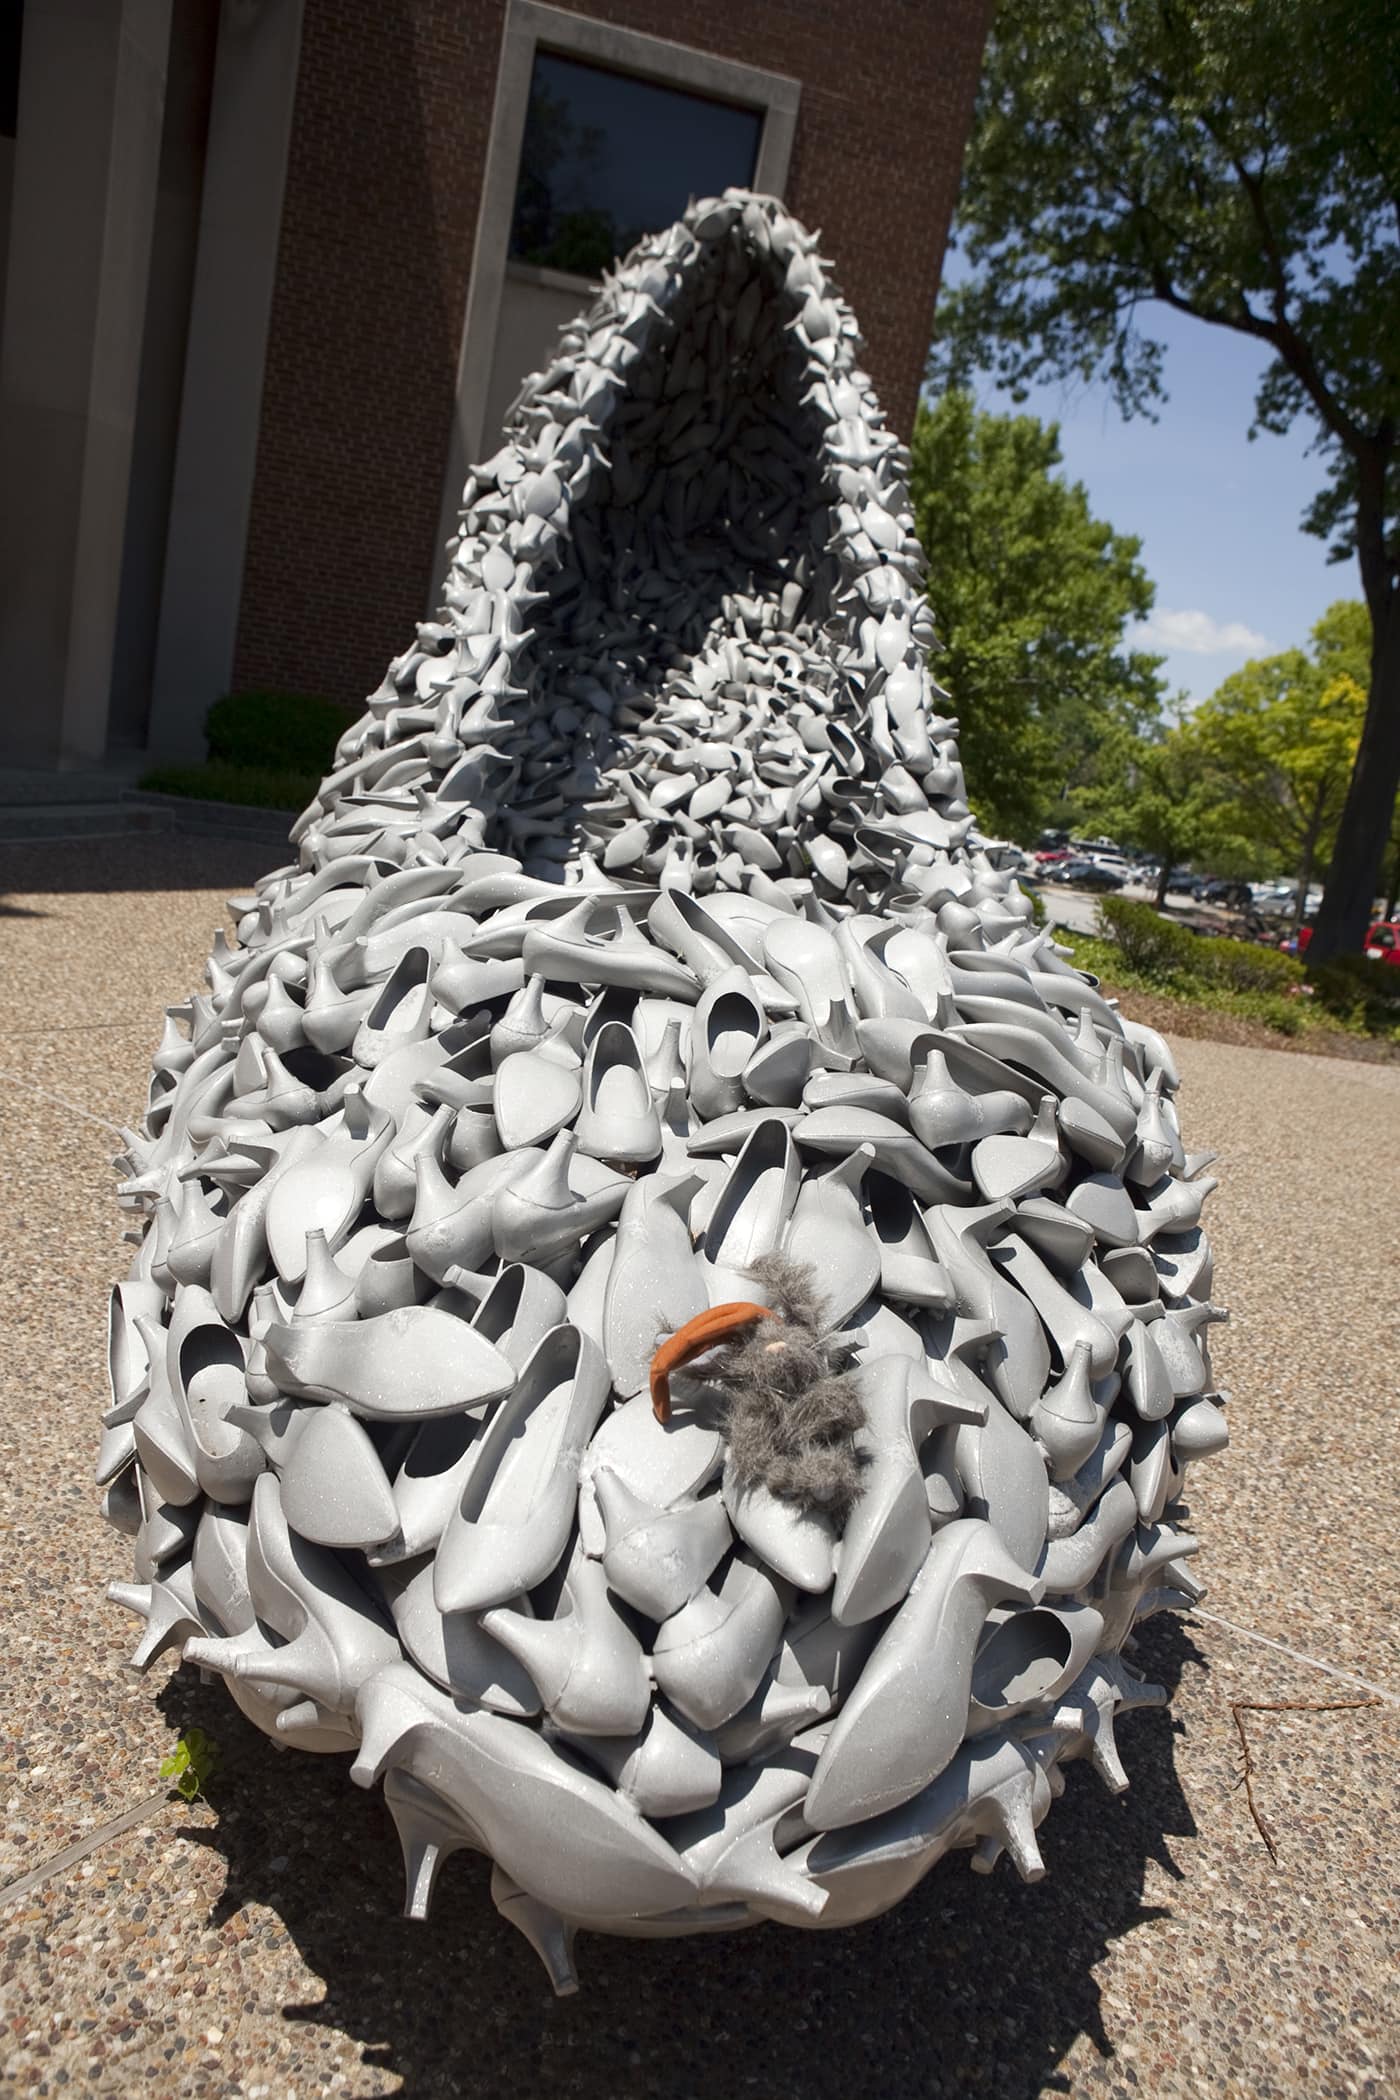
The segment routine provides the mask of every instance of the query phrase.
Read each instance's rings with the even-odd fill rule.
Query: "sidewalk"
[[[1143,1629],[1140,1665],[1175,1688],[1170,1710],[1126,1719],[1119,1742],[1133,1785],[1117,1800],[1078,1765],[1040,1834],[1049,1877],[1036,1888],[949,1859],[897,1913],[851,1935],[782,1931],[669,1942],[581,1939],[581,1997],[556,2003],[531,1949],[495,1916],[480,1861],[449,1862],[430,1926],[402,1921],[398,1849],[382,1801],[349,1785],[342,1761],[281,1753],[192,1672],[125,1673],[136,1623],[102,1599],[107,1580],[128,1577],[127,1542],[103,1526],[90,1480],[103,1388],[103,1293],[126,1264],[108,1162],[120,1124],[137,1116],[162,1007],[195,986],[225,898],[277,856],[249,842],[168,837],[0,848],[0,1528],[0,1888],[135,1809],[138,1821],[0,1908],[0,2090],[17,2094],[292,2095],[757,2095],[759,2100],[934,2100],[943,2095],[1382,2095],[1400,2088],[1395,1840],[1400,1744],[1400,1442],[1395,1429],[1400,1070],[1188,1041],[1179,1045],[1188,1143],[1218,1148],[1223,1185],[1207,1211],[1230,1327],[1216,1331],[1215,1365],[1234,1394],[1231,1449],[1193,1477],[1190,1516],[1209,1593],[1200,1612]],[[159,1799],[158,1763],[178,1734],[197,1724],[218,1740],[224,1760],[209,1805]],[[1279,1844],[1275,1867],[1245,1805],[1232,1703],[1371,1699],[1353,1711],[1246,1714],[1258,1804]]]
[[[134,754],[95,769],[65,771],[0,765],[0,847],[14,845],[43,846],[82,841],[107,840],[123,835],[179,833],[198,836],[232,835],[259,845],[271,866],[285,838],[290,818],[278,812],[145,791],[137,785],[149,767],[144,755]]]

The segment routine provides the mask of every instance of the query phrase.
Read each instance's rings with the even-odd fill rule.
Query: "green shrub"
[[[219,762],[202,765],[156,767],[142,776],[138,785],[144,790],[195,799],[294,812],[304,809],[316,794],[322,777],[319,769],[307,772],[267,766],[242,766]]]
[[[1194,974],[1225,989],[1279,995],[1304,982],[1305,972],[1296,960],[1278,949],[1227,937],[1208,937],[1194,940],[1196,958]]]
[[[1317,1002],[1348,1026],[1376,1034],[1388,1034],[1400,1031],[1400,967],[1378,963],[1364,956],[1345,955],[1317,965],[1307,972]]]
[[[1151,981],[1168,984],[1189,979],[1198,939],[1179,922],[1160,916],[1151,905],[1111,896],[1103,898],[1098,909],[1105,936],[1121,951],[1125,963]]]
[[[330,768],[336,742],[353,718],[348,710],[322,697],[266,690],[232,693],[217,700],[208,711],[205,726],[209,761],[241,767],[314,775],[317,782]]]
[[[1400,1041],[1400,970],[1354,956],[1319,965],[1310,974],[1282,952],[1227,939],[1199,938],[1167,921],[1165,941],[1141,917],[1155,918],[1148,908],[1111,900],[1104,921],[1118,920],[1128,938],[1099,939],[1060,925],[1051,929],[1076,967],[1117,988],[1152,991],[1204,1009],[1256,1021],[1287,1037],[1338,1031]],[[1147,955],[1149,968],[1129,957]]]
[[[1222,997],[1218,994],[1210,1001],[1220,1010],[1258,1021],[1279,1033],[1291,1037],[1300,1034],[1316,1019],[1309,1010],[1311,1003],[1306,998],[1259,991],[1241,991]]]
[[[1104,928],[1128,966],[1151,983],[1182,990],[1209,988],[1281,998],[1303,982],[1305,973],[1297,962],[1277,949],[1227,937],[1200,937],[1179,922],[1161,916],[1149,905],[1110,896],[1101,902],[1100,913]]]

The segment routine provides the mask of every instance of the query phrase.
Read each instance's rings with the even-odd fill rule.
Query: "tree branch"
[[[1297,332],[1287,312],[1290,292],[1286,268],[1265,201],[1262,183],[1238,156],[1231,154],[1231,162],[1248,202],[1271,273],[1277,350],[1295,374],[1324,423],[1354,454],[1363,440],[1363,432],[1342,409],[1318,371],[1310,349]]]

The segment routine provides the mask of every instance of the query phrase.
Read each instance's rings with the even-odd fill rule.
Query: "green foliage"
[[[299,811],[311,801],[333,763],[336,744],[352,718],[346,709],[321,697],[268,690],[255,690],[225,695],[211,706],[205,720],[208,760],[204,765],[155,767],[142,777],[140,787],[154,792],[256,808]]]
[[[191,1730],[177,1741],[174,1749],[159,1765],[159,1777],[173,1780],[175,1790],[188,1802],[198,1797],[217,1768],[220,1755],[217,1743],[198,1728]]]
[[[984,70],[957,225],[978,274],[944,297],[935,370],[955,382],[983,363],[1016,391],[1043,375],[1108,379],[1125,414],[1151,409],[1162,396],[1162,345],[1143,330],[1143,306],[1152,301],[1248,335],[1273,353],[1255,407],[1259,427],[1283,431],[1303,408],[1317,416],[1332,472],[1331,495],[1309,525],[1330,535],[1340,556],[1354,547],[1344,462],[1363,438],[1392,455],[1400,416],[1400,367],[1388,352],[1400,333],[1400,255],[1393,221],[1400,189],[1400,16],[1388,0],[1001,0]]]
[[[1380,964],[1364,956],[1339,956],[1310,968],[1308,974],[1316,1000],[1345,1025],[1373,1034],[1400,1036],[1400,967]]]
[[[228,694],[211,705],[206,718],[205,730],[210,761],[246,768],[261,768],[273,773],[314,773],[317,783],[330,768],[336,743],[353,718],[347,710],[332,701],[315,696],[264,690]]]
[[[1296,991],[1306,980],[1306,972],[1294,958],[1277,948],[1226,937],[1197,938],[1193,976],[1224,991],[1256,992],[1269,996],[1281,996]]]
[[[1317,940],[1321,950],[1358,945],[1380,873],[1400,772],[1400,358],[1400,91],[1400,11],[1391,0],[1000,0],[985,67],[957,222],[973,273],[942,300],[931,377],[946,385],[988,368],[1019,397],[1042,377],[1107,380],[1124,414],[1152,413],[1163,395],[1163,345],[1144,318],[1154,303],[1248,337],[1268,355],[1256,398],[1254,428],[1282,433],[1302,413],[1310,418],[1326,481],[1303,521],[1338,560],[1356,554],[1374,639],[1365,733],[1352,774]]]
[[[1138,989],[1189,1006],[1259,1023],[1288,1037],[1324,1030],[1366,1033],[1361,1026],[1322,1009],[1306,992],[1298,976],[1272,970],[1275,962],[1290,964],[1292,959],[1262,948],[1263,970],[1259,971],[1253,951],[1248,959],[1211,957],[1212,948],[1247,949],[1247,943],[1204,941],[1177,927],[1190,947],[1181,949],[1182,960],[1173,964],[1174,948],[1165,968],[1159,956],[1150,956],[1145,967],[1129,959],[1128,950],[1116,939],[1102,939],[1059,926],[1055,935],[1070,951],[1075,966],[1122,990]],[[1200,969],[1187,967],[1185,956],[1197,957]],[[1276,989],[1262,987],[1265,975],[1276,980]],[[1150,907],[1129,905],[1129,910],[1150,911]]]
[[[985,829],[1029,840],[1079,778],[1112,726],[1137,727],[1153,718],[1160,703],[1159,659],[1125,647],[1124,627],[1150,610],[1154,591],[1139,558],[1140,542],[1092,516],[1084,487],[1062,477],[1058,430],[1031,417],[979,413],[967,393],[955,390],[919,412],[913,437],[911,490],[917,531],[930,561],[929,596],[942,648],[933,665],[960,721],[960,746],[974,804]]]
[[[1146,982],[1170,989],[1209,989],[1280,996],[1305,982],[1305,972],[1295,959],[1274,948],[1224,937],[1199,937],[1182,923],[1160,915],[1150,905],[1109,896],[1100,903],[1101,924],[1126,963]]]
[[[1309,1029],[1327,1023],[1312,1013],[1305,995],[1283,996],[1260,992],[1231,993],[1217,996],[1217,1005],[1244,1018],[1257,1020],[1280,1034],[1291,1037],[1306,1033]]]
[[[1172,865],[1199,860],[1221,875],[1258,874],[1249,843],[1239,835],[1235,810],[1206,769],[1192,719],[1186,718],[1141,736],[1118,728],[1104,739],[1096,756],[1093,776],[1069,798],[1074,823],[1082,830],[1107,832],[1125,844],[1153,855],[1159,861],[1163,894]]]
[[[1196,710],[1191,725],[1203,789],[1230,807],[1240,831],[1248,839],[1255,864],[1278,863],[1303,886],[1330,863],[1365,713],[1369,639],[1366,609],[1355,601],[1338,601],[1314,627],[1312,656],[1297,648],[1246,664]]]
[[[1106,937],[1081,933],[1078,929],[1056,922],[1051,918],[1051,930],[1056,943],[1071,950],[1074,967],[1092,977],[1096,983],[1106,981],[1120,985],[1131,981],[1132,973],[1117,945]]]
[[[1099,902],[1099,919],[1106,938],[1121,950],[1122,959],[1149,981],[1167,984],[1190,974],[1190,964],[1198,938],[1178,921],[1162,916],[1150,905],[1108,895]]]
[[[322,776],[321,769],[305,772],[258,765],[242,765],[212,762],[197,766],[153,768],[140,778],[139,786],[147,791],[249,807],[298,812],[306,807],[317,792]]]
[[[1119,729],[1104,740],[1093,777],[1070,798],[1075,822],[1083,828],[1102,829],[1157,856],[1163,866],[1191,859],[1223,875],[1281,872],[1298,879],[1301,896],[1314,875],[1326,869],[1334,852],[1346,789],[1364,715],[1369,623],[1363,605],[1339,600],[1314,627],[1310,654],[1298,648],[1248,663],[1193,712],[1165,730],[1138,737]]]

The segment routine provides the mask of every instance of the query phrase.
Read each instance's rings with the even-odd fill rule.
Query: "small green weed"
[[[179,1739],[174,1749],[159,1765],[159,1777],[172,1780],[175,1789],[185,1800],[191,1802],[198,1798],[218,1765],[219,1751],[217,1743],[202,1730],[195,1728]]]

